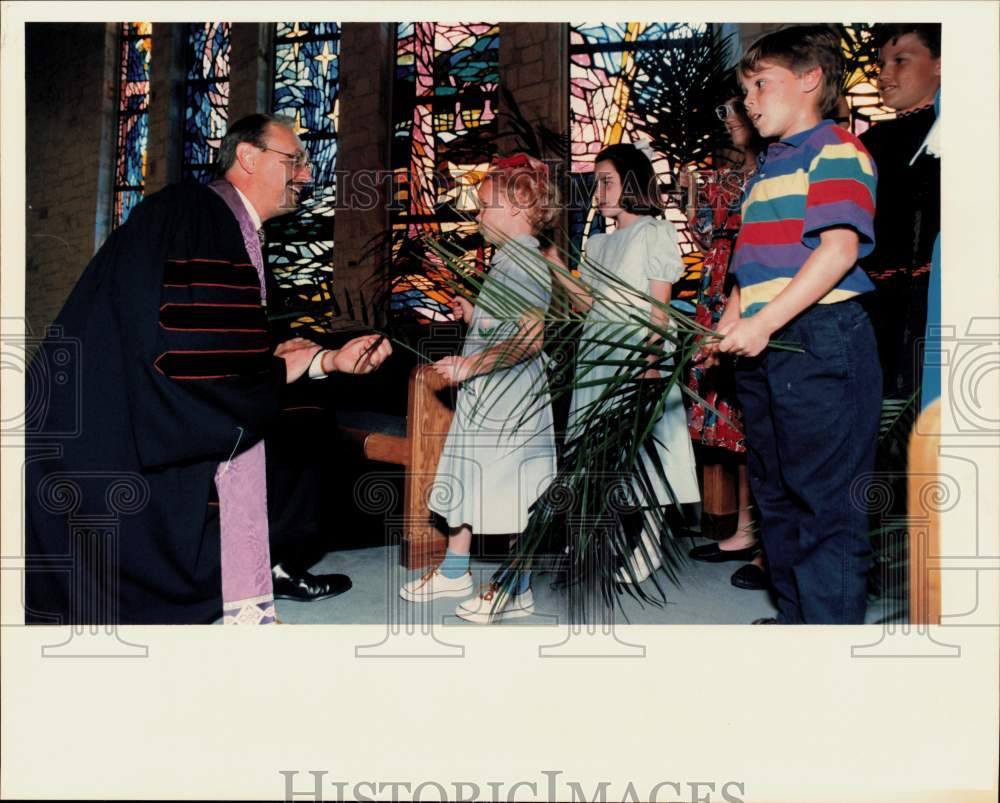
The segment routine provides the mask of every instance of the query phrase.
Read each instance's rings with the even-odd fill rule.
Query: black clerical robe
[[[29,368],[28,397],[34,400],[32,432],[27,441],[25,480],[26,534],[26,619],[28,623],[211,623],[222,613],[218,500],[213,479],[218,464],[258,443],[277,414],[285,376],[284,362],[274,355],[258,277],[245,248],[238,223],[220,196],[198,183],[169,186],[140,203],[91,260]]]
[[[923,354],[920,348],[926,325],[930,263],[935,239],[940,229],[940,160],[925,153],[913,160],[937,117],[932,105],[874,125],[859,137],[872,156],[878,171],[874,250],[860,262],[877,288],[868,304],[873,315],[885,381],[884,396],[907,398],[919,388]]]

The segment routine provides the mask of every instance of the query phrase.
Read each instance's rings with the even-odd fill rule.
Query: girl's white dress
[[[556,454],[544,354],[539,355],[514,366],[478,376],[459,385],[456,407],[430,494],[429,508],[445,518],[451,528],[466,524],[476,533],[515,534],[524,531],[529,517],[528,508],[546,489],[556,474]],[[461,354],[471,356],[516,333],[518,319],[531,308],[547,310],[551,291],[550,272],[538,252],[538,241],[532,236],[520,236],[497,249],[479,295]]]
[[[624,349],[610,350],[607,345],[594,342],[600,339],[617,339],[631,343],[641,343],[648,335],[648,330],[629,320],[628,314],[639,314],[648,322],[652,305],[597,272],[595,266],[614,275],[632,288],[649,296],[649,280],[675,283],[684,271],[674,226],[671,222],[644,216],[629,227],[590,237],[580,269],[582,278],[595,289],[596,299],[583,325],[578,353],[577,380],[612,378],[618,370],[629,370],[613,364],[583,365],[586,360],[610,360],[634,358],[634,354]],[[675,384],[669,392],[663,414],[652,430],[658,453],[672,495],[667,489],[644,452],[643,459],[660,506],[701,501],[693,453],[680,386]],[[605,388],[599,385],[578,388],[573,392],[569,432],[582,424],[588,413],[587,406],[596,400]],[[664,348],[673,349],[668,342]]]

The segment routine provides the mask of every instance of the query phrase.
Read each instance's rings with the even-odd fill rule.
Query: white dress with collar
[[[615,303],[594,303],[583,326],[578,354],[577,380],[612,378],[621,367],[610,363],[584,368],[580,363],[588,359],[596,361],[635,358],[627,349],[609,351],[607,346],[594,341],[614,336],[635,343],[643,342],[649,331],[627,318],[629,314],[640,314],[648,321],[650,314],[650,303],[630,295],[629,291],[598,273],[594,266],[614,275],[630,287],[649,295],[649,281],[676,282],[683,272],[683,264],[677,242],[676,230],[671,222],[646,216],[626,228],[590,237],[585,258],[580,267],[582,278],[600,294],[613,298]],[[669,492],[644,454],[644,460],[660,505],[701,501],[695,463],[680,386],[675,384],[668,393],[664,412],[651,431],[669,486]],[[579,388],[574,392],[571,407],[569,433],[583,423],[588,408],[605,390],[599,385]]]
[[[531,504],[546,490],[556,473],[556,454],[544,354],[468,381],[459,386],[454,415],[430,493],[429,508],[444,517],[451,528],[466,524],[476,533],[517,534],[526,528]],[[538,253],[538,240],[523,235],[497,249],[476,303],[461,354],[467,357],[495,344],[516,331],[516,323],[530,308],[548,309],[551,287],[549,270]]]

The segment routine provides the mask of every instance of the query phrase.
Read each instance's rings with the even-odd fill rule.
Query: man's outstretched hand
[[[392,352],[390,342],[381,335],[373,334],[358,337],[349,341],[338,350],[324,350],[321,366],[324,373],[339,372],[353,374],[367,374],[377,369]],[[284,359],[286,367],[286,383],[291,383],[299,379],[308,371],[314,357],[321,349],[320,345],[308,339],[297,337],[279,344],[275,350],[275,356]]]
[[[329,373],[327,362],[331,369],[340,372],[354,374],[368,374],[377,369],[392,353],[391,343],[382,335],[372,334],[355,338],[349,341],[338,350],[324,355],[324,370]]]
[[[283,342],[277,346],[274,353],[285,361],[286,373],[286,383],[291,383],[303,376],[308,369],[311,362],[321,347],[314,342],[304,338],[297,337]]]

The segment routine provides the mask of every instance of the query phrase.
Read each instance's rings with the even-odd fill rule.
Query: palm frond
[[[569,510],[575,526],[569,561],[576,571],[585,566],[595,567],[594,581],[609,604],[625,594],[654,605],[666,599],[660,578],[653,579],[654,592],[637,584],[621,585],[614,581],[616,566],[626,563],[633,547],[622,533],[622,493],[628,499],[628,507],[638,511],[655,544],[672,529],[657,488],[666,488],[667,497],[676,501],[653,431],[663,413],[671,390],[683,382],[686,366],[703,339],[715,333],[680,315],[660,324],[647,312],[658,306],[668,311],[669,307],[626,283],[599,263],[587,264],[588,274],[601,277],[601,288],[588,287],[595,307],[601,309],[578,344],[577,373],[563,372],[558,382],[538,383],[516,405],[509,425],[515,429],[540,405],[584,388],[598,388],[594,399],[579,411],[566,436],[559,475],[552,488],[532,509],[529,524],[495,579],[506,592],[520,570],[531,565],[540,546],[551,542],[563,525],[567,511],[550,497],[572,497]],[[539,300],[529,290],[550,281],[549,274],[564,270],[560,265],[539,258],[538,252],[513,241],[508,254],[532,280],[484,291],[488,281],[477,275],[470,280],[480,294],[478,302],[498,319],[516,320],[523,310]],[[676,583],[686,556],[670,537],[657,549],[668,580]],[[427,248],[457,276],[470,272],[460,253],[446,244],[428,241]],[[544,317],[549,328],[571,328],[580,318],[567,308],[551,304]],[[505,380],[499,380],[475,402],[487,406],[509,388]],[[499,346],[511,330],[498,330],[484,341]],[[587,369],[598,365],[616,367],[611,376],[595,374]],[[651,367],[659,372],[659,379],[642,378]],[[774,343],[775,348],[797,348],[796,344]]]
[[[507,86],[501,85],[500,90],[503,100],[503,109],[498,116],[502,122],[506,123],[507,132],[501,132],[498,136],[498,140],[513,139],[514,150],[524,152],[531,156],[543,160],[548,158],[561,159],[568,155],[570,148],[569,136],[555,131],[542,123],[531,123],[526,119],[514,95]]]
[[[917,394],[915,393],[907,398],[895,398],[891,397],[883,399],[880,413],[879,434],[879,439],[882,444],[892,439],[908,438],[916,419],[917,413]]]
[[[671,47],[661,50],[638,51],[636,55],[637,73],[628,95],[629,108],[638,129],[649,137],[653,148],[666,156],[675,182],[683,165],[692,163],[704,168],[710,164],[713,154],[729,144],[727,134],[715,115],[714,108],[732,94],[731,71],[729,64],[729,36],[724,37],[713,27],[707,32],[674,40]]]

